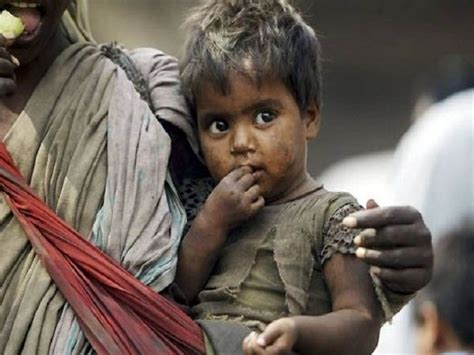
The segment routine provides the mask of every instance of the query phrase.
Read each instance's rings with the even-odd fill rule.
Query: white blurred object
[[[394,154],[392,203],[411,205],[420,211],[433,237],[433,245],[447,231],[462,224],[465,219],[474,219],[474,88],[453,95],[431,107],[412,125],[402,138]],[[379,344],[374,354],[414,354],[414,326],[412,322],[412,308],[409,304],[396,317],[392,326],[384,326],[381,332]]]
[[[474,88],[456,94],[434,105],[413,124],[403,137],[395,153],[394,160],[393,201],[397,204],[408,204],[414,206],[422,212],[425,222],[431,230],[434,240],[448,230],[458,225],[465,219],[474,219],[474,147],[473,143],[474,131]]]
[[[465,219],[474,219],[474,88],[453,95],[434,105],[418,118],[402,138],[394,154],[393,177],[393,192],[392,203],[411,205],[418,209],[422,214],[425,222],[431,231],[434,244],[447,231],[462,224]],[[392,326],[383,328],[376,354],[414,354],[414,326],[412,322],[412,308],[409,304],[397,316]]]
[[[331,166],[317,179],[324,184],[326,189],[334,191],[345,191],[351,193],[364,207],[367,200],[373,198],[378,204],[383,205],[390,203],[390,199],[392,195],[389,189],[390,174],[392,163],[393,151],[380,151],[351,157],[343,160]]]

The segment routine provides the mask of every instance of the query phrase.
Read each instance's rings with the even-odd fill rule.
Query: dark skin
[[[177,282],[182,285],[186,298],[191,301],[202,288],[230,230],[238,224],[255,215],[265,203],[281,203],[306,193],[303,188],[311,178],[306,171],[306,138],[316,135],[318,128],[318,110],[312,108],[307,119],[288,119],[277,125],[264,121],[272,119],[274,110],[284,111],[284,117],[292,118],[295,114],[299,116],[299,112],[292,97],[280,86],[278,103],[273,95],[263,95],[260,100],[252,100],[248,94],[245,106],[237,100],[226,100],[220,103],[221,96],[208,86],[205,104],[198,105],[198,123],[201,146],[210,173],[219,183],[207,200],[194,222],[181,247],[178,265]],[[222,134],[220,124],[235,124],[231,134]],[[247,92],[248,88],[244,85],[234,90]],[[243,116],[253,118],[242,120],[237,117],[241,110]],[[206,243],[202,243],[202,235],[206,236]],[[290,110],[283,109],[291,106]],[[268,105],[273,105],[269,110]]]
[[[351,215],[357,224],[351,224],[354,220],[344,221],[352,227],[367,228],[355,241],[356,245],[360,247],[357,251],[357,256],[371,266],[372,270],[389,290],[402,294],[414,293],[426,285],[431,279],[433,263],[433,253],[430,232],[424,223],[421,214],[411,206],[379,207],[374,200],[368,200],[367,205],[367,210],[358,212]]]
[[[308,193],[316,185],[306,171],[306,140],[315,137],[319,129],[319,112],[314,105],[302,114],[291,94],[279,81],[268,79],[259,88],[249,79],[236,74],[231,77],[232,88],[231,95],[223,96],[207,85],[202,90],[208,94],[198,99],[198,131],[204,157],[211,174],[219,183],[206,202],[181,246],[176,280],[189,300],[193,299],[205,283],[230,230],[235,226],[257,213],[264,203],[276,204],[285,202]],[[353,353],[353,347],[347,345],[357,343],[361,353],[368,353],[375,347],[382,316],[372,289],[366,265],[354,257],[347,257],[338,255],[327,262],[324,271],[334,306],[332,313],[318,317],[303,316],[283,318],[271,323],[259,337],[251,334],[242,345],[247,354],[286,353],[293,349],[303,353],[318,351],[325,353]]]
[[[219,252],[224,245],[229,231],[235,226],[256,214],[264,206],[264,201],[259,192],[259,187],[255,183],[255,179],[251,167],[241,167],[228,174],[211,193],[204,206],[196,218],[181,245],[178,260],[178,271],[176,275],[176,281],[181,287],[185,297],[191,303],[206,281],[217,259]],[[202,243],[202,236],[206,237],[206,243]]]
[[[230,95],[224,96],[210,85],[204,85],[197,101],[198,131],[204,157],[211,174],[219,183],[206,202],[181,246],[176,279],[188,300],[193,300],[206,281],[230,230],[235,226],[257,213],[264,201],[268,204],[283,203],[308,193],[315,185],[306,170],[307,140],[314,138],[319,131],[319,113],[315,105],[310,106],[305,112],[301,113],[293,97],[280,81],[267,78],[259,88],[251,79],[234,73],[230,78],[231,90]],[[272,322],[261,335],[252,334],[242,343],[245,354],[284,354],[294,350],[304,354],[312,354],[316,350],[326,354],[353,354],[355,347],[361,354],[370,353],[375,347],[383,317],[372,287],[367,265],[354,256],[336,255],[327,261],[324,267],[324,275],[332,298],[333,308],[331,313],[316,317],[310,316],[288,317]]]
[[[15,40],[5,40],[0,34],[0,135],[2,139],[25,106],[34,90],[45,73],[59,54],[70,44],[62,33],[58,30],[62,15],[71,0],[41,0],[41,24],[35,34],[27,38],[21,37]],[[0,8],[4,8],[9,1],[0,0]]]
[[[243,347],[245,354],[286,354],[293,350],[301,354],[314,354],[316,350],[322,354],[366,354],[371,353],[377,344],[379,328],[383,317],[372,290],[371,281],[366,277],[360,277],[367,274],[367,267],[354,257],[336,254],[324,266],[324,275],[333,303],[332,312],[322,316],[299,316],[282,318],[271,323],[262,334],[251,333],[244,341]]]

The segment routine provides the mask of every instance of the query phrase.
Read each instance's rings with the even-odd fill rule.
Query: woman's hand
[[[18,60],[9,53],[4,47],[0,46],[0,98],[6,96],[13,94],[16,90],[16,80],[14,71],[19,65]]]
[[[251,167],[245,166],[236,169],[232,171],[219,182],[207,199],[200,214],[202,219],[203,215],[209,223],[216,223],[220,224],[215,228],[222,228],[225,230],[229,230],[256,214],[264,205],[264,199],[260,194],[260,190],[252,171]]]
[[[259,335],[257,333],[253,332],[244,339],[242,346],[245,355],[258,355],[263,354],[282,355],[293,354],[292,350],[298,338],[298,334],[296,325],[293,319],[289,318],[281,318],[269,324],[263,333]]]
[[[357,212],[344,219],[343,223],[348,227],[364,229],[354,241],[358,248],[356,252],[357,256],[371,266],[371,271],[377,275],[385,287],[394,292],[405,294],[414,293],[426,285],[431,280],[433,263],[433,250],[431,242],[431,234],[424,222],[421,215],[417,210],[410,206],[380,207],[372,200],[368,200],[367,205],[367,210]]]

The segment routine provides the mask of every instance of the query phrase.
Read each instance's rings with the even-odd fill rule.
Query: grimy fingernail
[[[370,268],[370,272],[376,275],[379,275],[381,271],[381,269],[379,267],[375,266],[371,266]]]
[[[356,249],[356,256],[359,258],[364,258],[367,252],[367,249],[365,248],[360,247]]]
[[[375,237],[376,235],[376,230],[373,228],[369,228],[364,230],[359,234],[369,237]]]
[[[345,217],[342,222],[346,227],[353,228],[357,226],[357,219],[355,217],[349,216],[350,217]]]
[[[356,245],[360,245],[362,241],[362,239],[360,235],[358,235],[353,239],[355,240],[353,240]]]

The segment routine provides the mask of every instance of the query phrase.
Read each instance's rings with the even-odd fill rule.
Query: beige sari
[[[96,45],[81,42],[91,38],[83,15],[85,1],[73,1],[62,22],[72,43],[55,61],[41,81],[24,109],[4,139],[6,146],[23,175],[33,189],[60,217],[118,261],[141,281],[160,291],[172,281],[175,272],[177,250],[185,220],[184,214],[177,198],[167,170],[171,141],[154,115],[190,128],[184,101],[179,93],[176,61],[158,51],[150,50],[132,53],[138,67],[147,78],[152,100],[151,108],[141,99],[123,71],[103,55]],[[12,214],[4,199],[0,197],[0,354],[14,354],[81,353],[88,350],[88,344],[79,328],[72,312],[38,259],[21,227]]]

